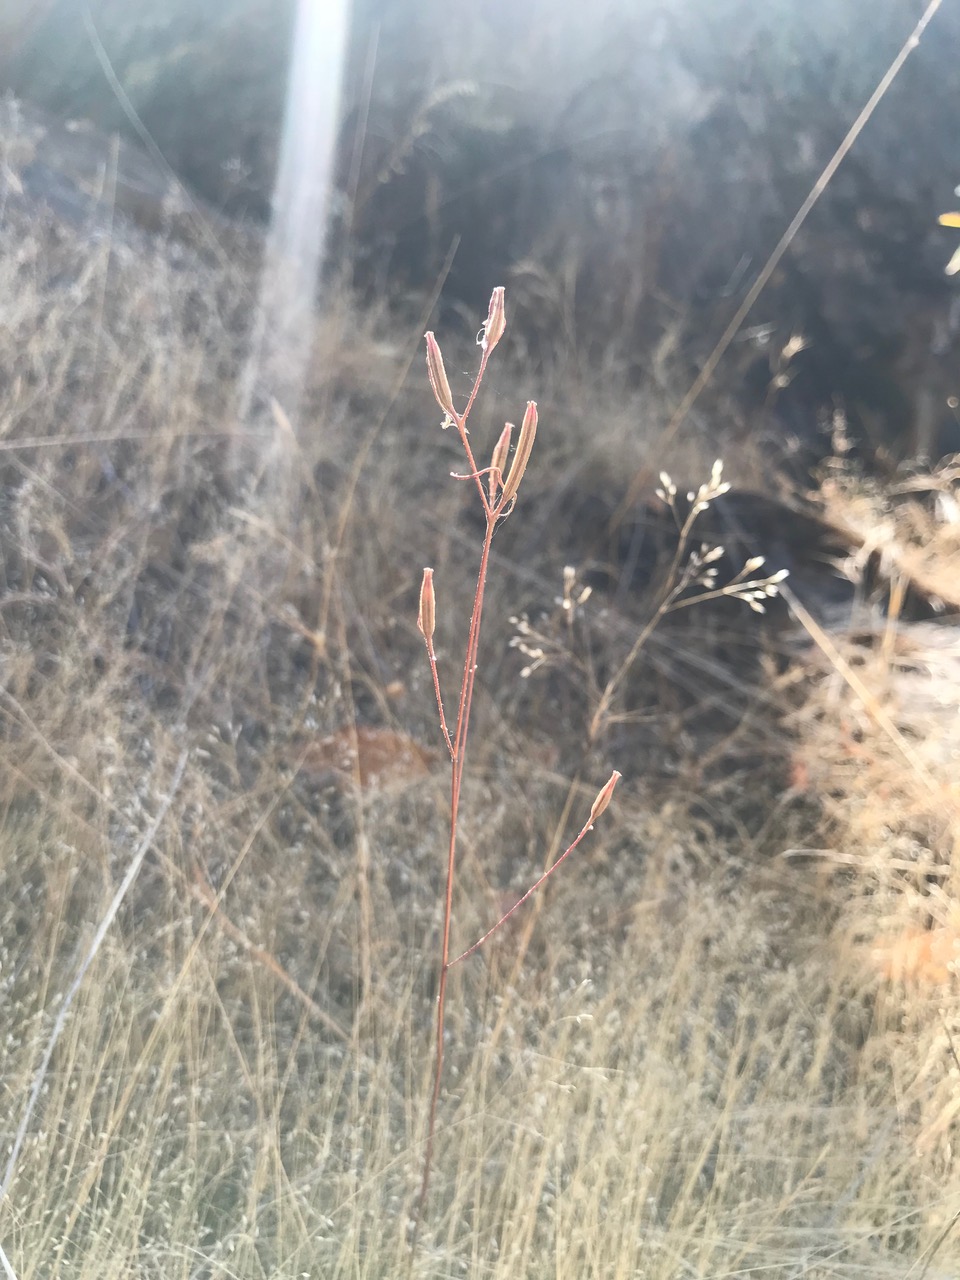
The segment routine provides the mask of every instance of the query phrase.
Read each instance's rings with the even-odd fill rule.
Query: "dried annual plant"
[[[788,575],[788,570],[782,569],[762,577],[754,576],[765,563],[764,556],[750,557],[733,577],[723,584],[719,584],[717,563],[725,554],[724,546],[705,544],[690,548],[696,522],[712,503],[730,490],[730,484],[723,479],[723,461],[715,460],[709,477],[697,490],[686,492],[686,503],[681,502],[676,484],[666,472],[661,472],[657,497],[668,506],[677,528],[677,545],[647,621],[641,628],[628,653],[602,689],[590,722],[589,739],[595,742],[613,721],[615,696],[642,653],[654,630],[666,615],[694,605],[722,598],[735,599],[747,604],[752,611],[764,614],[766,602],[778,594],[780,585]]]
[[[436,600],[433,568],[424,568],[419,603],[418,628],[424,638],[436,696],[441,732],[451,760],[450,824],[437,1005],[435,1064],[421,1187],[413,1221],[411,1264],[428,1195],[438,1102],[442,1084],[447,981],[451,968],[475,953],[543,884],[571,852],[575,850],[607,807],[621,774],[615,770],[595,798],[587,819],[575,839],[522,896],[471,946],[451,959],[450,941],[457,858],[458,821],[476,673],[486,580],[493,537],[498,525],[512,513],[539,427],[536,402],[528,401],[511,458],[514,424],[506,423],[493,449],[489,466],[479,469],[467,427],[491,354],[505,331],[505,306],[503,286],[492,292],[488,313],[477,342],[481,349],[480,365],[463,411],[457,411],[439,346],[432,331],[426,334],[428,376],[435,397],[444,415],[443,427],[456,426],[469,470],[455,477],[475,484],[484,516],[484,530],[478,578],[469,623],[463,672],[452,733],[446,715],[433,639],[436,623]]]

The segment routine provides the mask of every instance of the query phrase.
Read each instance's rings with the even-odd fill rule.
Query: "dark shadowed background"
[[[533,358],[616,365],[634,385],[656,376],[666,355],[691,374],[701,363],[795,211],[917,20],[923,6],[902,0],[753,4],[738,0],[600,0],[592,4],[356,0],[342,121],[331,269],[347,276],[363,296],[418,303],[443,277],[443,305],[477,311],[494,283],[505,282]],[[956,283],[943,274],[957,235],[937,225],[960,180],[960,138],[954,109],[960,90],[960,11],[944,5],[790,250],[725,363],[723,377],[748,412],[773,400],[778,423],[816,454],[823,424],[839,403],[868,447],[900,456],[957,449],[958,305]],[[293,11],[291,0],[165,0],[149,5],[118,0],[8,0],[0,57],[0,85],[59,120],[81,117],[140,142],[103,65],[106,61],[160,153],[188,187],[231,223],[266,219],[276,158]],[[790,386],[769,394],[781,350],[794,332],[809,345],[791,360]]]

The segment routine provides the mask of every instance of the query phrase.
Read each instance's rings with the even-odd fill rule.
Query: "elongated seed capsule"
[[[622,775],[619,771],[614,770],[609,780],[598,794],[591,808],[588,825],[592,825],[606,809],[610,802],[615,788]]]
[[[433,568],[424,568],[419,600],[419,608],[417,626],[421,633],[428,642],[432,639],[435,628],[435,596],[433,584]]]
[[[537,429],[538,421],[537,407],[535,402],[529,401],[521,425],[517,447],[511,467],[506,479],[501,497],[501,503],[506,504],[515,497],[527,465],[533,445]]]
[[[451,390],[445,369],[441,351],[432,331],[425,334],[427,349],[426,361],[430,384],[438,403],[442,410],[452,418],[457,418]]]
[[[488,310],[488,315],[483,326],[482,336],[480,344],[485,352],[490,353],[497,344],[505,331],[505,289],[501,286],[493,289]]]
[[[513,424],[507,423],[502,432],[493,451],[489,476],[489,496],[491,502],[495,502],[497,495],[497,487],[503,483],[503,475],[511,443]]]

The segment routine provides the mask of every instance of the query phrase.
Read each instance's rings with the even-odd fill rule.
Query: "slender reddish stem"
[[[486,347],[482,351],[479,368],[465,408],[457,424],[463,434],[465,430],[465,424],[475,402],[485,371],[490,352]],[[468,448],[468,452],[472,458],[472,451]]]
[[[447,726],[440,685],[436,657],[432,642],[429,637],[425,637],[425,642],[432,675],[439,716],[440,725],[444,739],[452,760],[454,759],[454,746]]]
[[[448,963],[448,968],[455,966],[473,954],[530,898],[557,869],[570,853],[574,851],[592,828],[593,822],[588,822],[582,829],[576,838],[568,847],[518,900],[498,919],[496,923],[469,948]]]
[[[454,759],[459,781],[462,776],[477,666],[481,621],[490,551],[495,527],[495,515],[488,515],[481,557],[465,661],[456,729]]]
[[[483,487],[481,477],[483,473],[478,467],[469,439],[466,423],[475,402],[485,371],[490,352],[484,348],[481,358],[479,369],[465,407],[461,414],[452,416],[457,429],[474,479],[476,483],[485,514],[489,519],[492,513],[491,504]]]
[[[427,645],[444,736],[451,754],[451,809],[440,972],[438,988],[434,1072],[423,1173],[414,1222],[414,1233],[411,1249],[412,1258],[428,1194],[436,1127],[436,1119],[443,1072],[446,992],[450,963],[449,956],[459,810],[466,747],[476,672],[485,587],[492,541],[498,519],[502,512],[502,504],[493,505],[486,494],[467,434],[466,423],[484,373],[488,354],[485,350],[465,411],[455,421],[485,512],[486,526],[470,623],[455,729],[452,741],[445,721],[432,642]]]
[[[436,1121],[443,1074],[446,994],[450,969],[475,951],[527,900],[578,845],[591,828],[594,817],[606,807],[618,774],[613,777],[594,803],[590,818],[575,840],[516,904],[470,949],[451,961],[450,941],[456,861],[459,811],[467,743],[477,668],[482,616],[492,541],[499,520],[511,510],[515,502],[516,484],[510,497],[495,499],[496,486],[492,485],[490,495],[485,491],[482,480],[492,469],[479,470],[470,443],[466,424],[485,371],[489,352],[484,348],[478,372],[463,414],[452,413],[468,462],[472,478],[476,483],[485,515],[486,524],[470,622],[454,732],[452,740],[445,719],[432,640],[426,635],[427,647],[444,737],[451,755],[451,811],[438,994],[434,1069],[422,1179],[414,1217],[408,1271],[411,1276],[418,1238],[428,1196],[436,1129]],[[502,475],[497,467],[499,486],[503,487]]]

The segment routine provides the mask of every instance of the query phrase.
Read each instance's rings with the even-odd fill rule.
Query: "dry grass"
[[[956,1184],[957,1083],[959,1076],[960,1014],[956,994],[960,938],[960,883],[957,878],[960,820],[957,762],[960,757],[960,636],[951,617],[908,622],[897,614],[908,600],[953,604],[959,568],[956,504],[958,472],[953,459],[932,471],[906,475],[884,492],[838,463],[821,488],[825,508],[834,522],[860,533],[854,566],[866,581],[875,568],[891,578],[890,609],[881,617],[865,605],[847,636],[829,637],[812,628],[821,656],[806,667],[804,704],[797,714],[796,783],[821,797],[823,848],[810,851],[819,866],[824,896],[841,905],[838,926],[851,959],[891,983],[881,999],[884,1030],[865,1045],[865,1061],[885,1061],[902,1103],[914,1115],[916,1151],[947,1187]]]
[[[446,819],[429,681],[415,625],[428,491],[438,577],[467,529],[462,487],[436,484],[436,417],[419,383],[402,383],[420,332],[381,341],[376,319],[333,306],[317,338],[318,375],[299,449],[303,500],[295,522],[231,489],[222,459],[250,292],[244,279],[120,234],[98,240],[22,215],[10,204],[0,246],[2,317],[0,691],[0,1126],[4,1168],[59,1007],[138,845],[167,796],[180,752],[189,762],[163,823],[69,1013],[0,1207],[0,1243],[19,1279],[386,1277],[401,1275],[424,1138]],[[643,452],[643,403],[618,412],[609,389],[544,387],[528,528],[499,536],[471,766],[464,784],[457,942],[470,943],[564,843],[555,818],[571,803],[579,816],[614,763],[625,776],[602,826],[530,909],[451,975],[446,1084],[417,1274],[426,1277],[946,1277],[956,1273],[960,1183],[954,1162],[957,1014],[955,978],[903,992],[879,982],[863,930],[922,894],[932,916],[952,896],[956,825],[941,802],[898,790],[885,809],[881,779],[908,788],[898,749],[858,728],[868,765],[785,791],[794,750],[756,673],[723,662],[759,635],[728,615],[677,621],[620,690],[626,714],[606,738],[582,748],[595,694],[629,653],[647,602],[588,601],[574,626],[552,605],[570,549],[550,519],[594,475],[631,475]],[[844,745],[844,691],[804,670],[801,741],[818,761]],[[555,659],[521,682],[509,616],[524,611],[556,639]],[[828,847],[871,859],[869,874],[824,882],[817,860],[771,858],[788,845]],[[474,583],[444,572],[449,616],[467,616]],[[513,404],[530,386],[506,371],[491,389]],[[372,764],[395,745],[400,767]],[[929,854],[904,853],[911,830]]]

